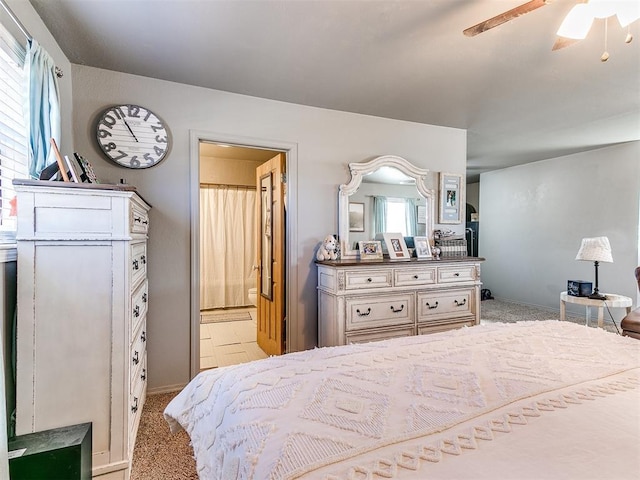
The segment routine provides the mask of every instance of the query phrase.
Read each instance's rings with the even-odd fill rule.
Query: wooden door
[[[256,208],[258,227],[257,263],[258,267],[257,284],[257,342],[261,349],[269,355],[281,355],[285,350],[285,229],[285,193],[284,184],[285,156],[282,152],[256,169],[257,192]]]

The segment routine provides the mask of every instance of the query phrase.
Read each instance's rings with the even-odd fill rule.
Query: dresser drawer
[[[141,321],[145,318],[148,307],[148,281],[146,280],[138,286],[132,296],[130,317],[129,321],[131,338],[131,342],[134,342],[133,334],[139,327]]]
[[[133,449],[135,444],[136,436],[144,404],[146,399],[146,386],[147,382],[146,377],[146,354],[142,361],[140,372],[145,372],[145,374],[136,376],[136,381],[132,386],[129,396],[128,414],[129,416],[129,429],[128,433],[129,445],[129,454],[131,459]]]
[[[372,332],[368,331],[364,332],[360,331],[348,333],[346,335],[346,344],[362,343],[385,340],[387,339],[411,336],[415,335],[415,326],[407,326],[403,327],[383,330],[377,330]]]
[[[133,233],[137,233],[144,234],[148,233],[149,225],[149,218],[148,211],[143,208],[137,204],[133,203],[130,210],[130,231]]]
[[[141,280],[147,277],[147,254],[146,250],[147,245],[146,242],[132,243],[131,250],[131,262],[130,266],[131,278],[131,284],[134,289]]]
[[[420,335],[429,334],[447,331],[458,328],[474,326],[476,321],[472,320],[465,319],[458,322],[450,322],[438,324],[430,325],[432,324],[418,325],[418,334]]]
[[[388,268],[387,270],[369,271],[365,272],[355,271],[349,271],[345,272],[345,290],[354,290],[371,288],[390,287],[392,286],[392,271]]]
[[[397,325],[414,324],[414,306],[415,298],[413,293],[406,293],[405,294],[389,295],[370,295],[346,300],[346,331],[354,330]]]
[[[477,279],[476,267],[473,265],[464,265],[466,266],[452,267],[442,267],[438,268],[438,283],[454,283],[466,281],[473,281]]]
[[[130,363],[131,381],[133,383],[138,375],[137,371],[140,369],[146,354],[146,330],[143,323],[140,329],[136,331],[136,332],[131,345],[129,359]]]
[[[467,316],[472,314],[472,309],[473,289],[462,289],[439,292],[418,293],[418,322],[438,320],[444,318],[448,319],[453,318]]]
[[[420,268],[394,269],[394,280],[395,286],[415,286],[432,284],[436,283],[436,267],[431,267],[429,268]]]

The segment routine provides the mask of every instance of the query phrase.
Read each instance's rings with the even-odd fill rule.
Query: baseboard
[[[157,394],[170,393],[180,391],[187,385],[185,384],[177,384],[175,385],[171,385],[153,388],[147,389],[147,394],[150,395]]]

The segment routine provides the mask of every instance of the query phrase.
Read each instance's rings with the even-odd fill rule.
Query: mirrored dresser
[[[464,257],[454,259],[397,261],[383,260],[365,261],[353,260],[317,261],[318,279],[318,346],[332,346],[380,340],[396,337],[432,333],[480,323],[481,258]]]

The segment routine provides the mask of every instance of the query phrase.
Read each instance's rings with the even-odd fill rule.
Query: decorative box
[[[567,289],[568,295],[580,297],[587,297],[591,295],[592,291],[592,283],[580,280],[568,280]]]

